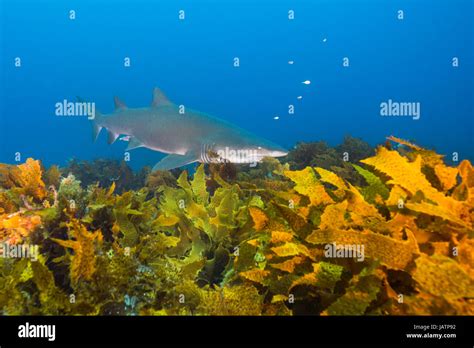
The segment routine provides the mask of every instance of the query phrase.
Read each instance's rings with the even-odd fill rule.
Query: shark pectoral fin
[[[138,139],[131,137],[133,138],[130,138],[128,145],[126,149],[126,151],[135,149],[144,146],[143,142],[142,144]]]
[[[119,134],[114,133],[110,131],[108,131],[108,139],[107,141],[109,145],[114,143],[117,139],[119,136]]]
[[[161,170],[168,170],[180,167],[198,161],[198,159],[196,155],[192,153],[187,153],[184,155],[171,154],[165,157],[153,167],[152,171]]]

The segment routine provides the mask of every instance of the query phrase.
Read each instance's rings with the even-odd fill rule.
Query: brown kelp
[[[68,163],[67,166],[61,169],[62,174],[66,176],[72,174],[85,186],[96,183],[98,183],[102,186],[110,186],[114,181],[117,192],[122,192],[128,190],[136,190],[143,186],[147,177],[151,170],[149,167],[145,167],[137,173],[133,172],[131,168],[127,165],[125,161],[121,161],[105,159],[97,159],[93,161],[80,161],[72,158]]]
[[[449,315],[474,314],[474,169],[467,159],[456,166],[447,166],[439,154],[391,136],[390,141],[403,144],[403,148],[380,146],[374,152],[352,138],[336,149],[319,144],[302,146],[288,156],[286,164],[271,158],[256,167],[242,171],[227,165],[199,166],[192,176],[183,170],[178,177],[166,172],[153,173],[134,188],[125,183],[117,190],[118,180],[94,179],[93,164],[75,165],[65,171],[52,168],[45,172],[38,161],[30,160],[17,166],[0,165],[0,235],[7,248],[20,245],[39,245],[38,257],[0,257],[0,306],[2,314],[92,315],[416,315],[444,314]],[[362,147],[355,158],[341,159],[345,152],[351,154],[351,146]],[[329,151],[330,161],[322,162],[324,151]],[[116,170],[126,173],[126,168],[118,166]],[[81,168],[86,168],[87,175],[81,174]]]

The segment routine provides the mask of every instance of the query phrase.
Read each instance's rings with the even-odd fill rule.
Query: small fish
[[[325,38],[324,37],[323,42],[327,42],[327,38]]]
[[[311,83],[311,81],[309,80],[304,80],[306,81],[301,82],[306,85],[310,85]]]
[[[394,147],[397,149],[405,149],[408,147],[404,144],[398,143],[399,144],[395,144]]]
[[[129,142],[131,138],[131,136],[122,136],[124,137],[120,137],[119,140],[127,142]]]
[[[274,119],[277,120],[279,119],[279,116],[275,116]]]
[[[290,65],[293,65],[295,63],[293,62],[295,61],[292,60],[288,61],[289,66]]]
[[[297,96],[297,99],[300,100],[304,97],[301,96]]]

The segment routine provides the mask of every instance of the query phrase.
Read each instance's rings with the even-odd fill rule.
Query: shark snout
[[[288,151],[284,148],[280,146],[275,144],[271,144],[263,147],[259,147],[259,152],[260,152],[262,156],[275,157],[282,157],[287,155]]]
[[[273,157],[282,157],[287,155],[288,153],[288,151],[284,149],[280,150],[274,150],[270,151],[270,156]]]

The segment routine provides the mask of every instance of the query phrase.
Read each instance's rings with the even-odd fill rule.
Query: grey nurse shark
[[[115,111],[108,115],[102,115],[97,111],[93,120],[94,132],[94,140],[98,137],[100,130],[104,127],[108,132],[108,143],[113,144],[121,134],[130,139],[127,150],[143,147],[169,154],[153,167],[153,171],[158,170],[168,170],[196,162],[207,163],[254,163],[259,162],[265,157],[279,157],[287,155],[287,151],[282,147],[223,120],[195,110],[183,109],[171,102],[159,89],[155,88],[153,92],[153,99],[151,107],[139,108],[129,108],[115,96]]]

